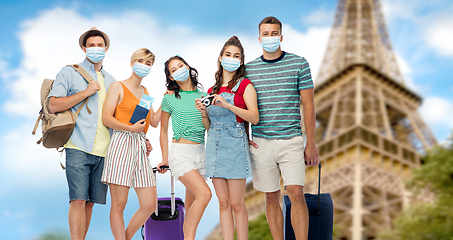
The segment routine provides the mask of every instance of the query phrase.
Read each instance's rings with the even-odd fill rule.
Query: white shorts
[[[193,144],[175,143],[171,143],[170,147],[169,156],[169,166],[173,175],[177,179],[187,173],[194,169],[196,169],[205,180],[205,148],[204,144]]]
[[[256,149],[250,145],[250,153],[253,172],[253,185],[255,189],[264,192],[274,192],[280,190],[280,175],[283,177],[284,186],[291,185],[297,185],[304,186],[305,174],[304,145],[304,140],[302,136],[298,136],[290,139],[280,140],[272,140],[261,138],[253,138],[253,141],[258,145],[258,149]]]

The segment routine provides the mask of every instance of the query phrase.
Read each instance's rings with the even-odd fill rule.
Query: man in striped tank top
[[[313,83],[308,62],[302,57],[282,51],[280,45],[283,38],[281,21],[274,17],[267,17],[259,23],[259,40],[263,48],[263,55],[250,62],[246,66],[246,77],[251,80],[257,92],[258,106],[260,117],[259,123],[252,126],[252,135],[253,139],[250,143],[250,154],[252,159],[253,175],[253,188],[266,193],[266,214],[273,239],[278,240],[283,240],[283,216],[279,201],[280,197],[280,175],[282,176],[285,186],[292,204],[291,221],[297,239],[307,239],[308,231],[308,212],[304,196],[305,160],[309,166],[319,164],[318,152],[315,143],[315,119]],[[303,108],[303,112],[307,143],[304,150],[304,141],[301,128],[301,104]]]

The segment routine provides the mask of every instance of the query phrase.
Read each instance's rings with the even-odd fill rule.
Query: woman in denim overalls
[[[256,92],[250,80],[244,78],[245,74],[244,55],[243,47],[237,37],[233,35],[225,44],[220,53],[218,63],[218,70],[215,75],[216,83],[208,92],[215,95],[211,105],[207,107],[198,99],[196,103],[197,109],[201,112],[203,119],[203,125],[208,129],[206,147],[206,177],[211,177],[219,202],[221,226],[224,240],[234,240],[234,221],[236,225],[238,240],[248,239],[248,217],[245,205],[245,192],[246,178],[253,176],[249,154],[249,145],[244,126],[244,120],[257,125],[259,119]],[[235,219],[233,221],[233,210]]]

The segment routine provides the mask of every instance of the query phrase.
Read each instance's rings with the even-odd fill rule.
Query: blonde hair
[[[145,48],[140,48],[133,53],[131,57],[131,63],[135,61],[135,60],[142,59],[146,61],[148,60],[152,62],[150,63],[153,65],[155,60],[155,56],[149,49]]]

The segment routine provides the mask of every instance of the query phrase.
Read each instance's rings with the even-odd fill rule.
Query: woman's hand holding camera
[[[218,95],[214,95],[213,103],[212,104],[217,106],[221,106],[220,107],[228,109],[230,104],[227,102],[226,101],[222,96]]]
[[[207,114],[206,107],[201,101],[201,99],[195,99],[195,106],[197,109],[198,110],[201,112],[202,116],[203,117],[207,117]]]

